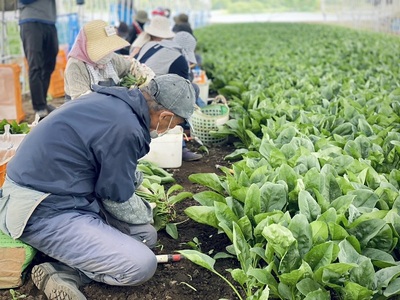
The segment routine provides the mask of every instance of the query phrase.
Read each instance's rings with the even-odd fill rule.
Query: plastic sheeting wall
[[[66,45],[70,48],[81,26],[88,21],[96,19],[101,19],[106,21],[113,25],[117,26],[122,21],[126,22],[128,25],[132,23],[132,20],[137,10],[143,10],[147,11],[150,17],[153,10],[159,7],[170,9],[171,13],[170,18],[172,27],[173,23],[173,17],[181,13],[186,13],[189,17],[189,21],[194,29],[208,24],[211,6],[211,0],[174,0],[176,1],[150,0],[145,1],[137,0],[85,0],[83,5],[77,5],[77,0],[57,0],[59,17],[57,25],[60,44]]]
[[[395,34],[400,34],[400,0],[321,0],[321,11],[325,14],[332,14],[336,15],[338,23],[358,29],[365,29],[380,32]]]

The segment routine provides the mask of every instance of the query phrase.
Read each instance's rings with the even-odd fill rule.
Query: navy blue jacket
[[[71,203],[74,197],[92,197],[109,199],[119,202],[127,201],[135,191],[135,172],[138,160],[148,153],[151,139],[149,132],[150,118],[146,101],[139,90],[129,90],[123,87],[104,87],[94,86],[94,92],[62,105],[45,118],[24,138],[12,160],[7,164],[7,176],[18,184],[44,192],[51,193],[58,199]]]

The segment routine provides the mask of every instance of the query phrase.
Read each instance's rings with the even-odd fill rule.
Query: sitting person
[[[163,16],[156,15],[151,19],[149,24],[145,28],[143,32],[138,36],[132,44],[130,50],[130,57],[135,57],[140,50],[142,46],[151,41],[159,41],[163,39],[172,39],[175,34],[171,31],[170,26],[170,20]]]
[[[177,16],[174,17],[175,24],[174,25],[172,29],[172,31],[176,33],[183,32],[187,32],[194,36],[195,38],[193,31],[189,22],[189,18],[187,14],[182,13]],[[202,58],[200,54],[196,52],[195,51],[196,62],[197,60],[196,66],[200,68],[202,68]],[[192,68],[194,67],[193,65]]]
[[[130,44],[128,40],[129,30],[128,25],[124,22],[120,22],[118,27],[116,28],[117,34],[120,37],[128,41],[129,45],[123,48],[116,50],[115,53],[123,55],[129,55],[129,52]]]
[[[86,299],[79,287],[93,280],[105,284],[119,286],[136,286],[148,281],[154,274],[157,268],[157,261],[152,249],[157,243],[157,232],[151,224],[153,217],[151,205],[134,193],[140,186],[140,178],[136,172],[137,161],[148,153],[151,139],[164,134],[170,129],[190,118],[194,111],[195,97],[193,86],[188,80],[173,74],[157,76],[140,89],[135,88],[94,86],[93,91],[77,100],[67,102],[43,120],[28,134],[12,159],[8,162],[6,180],[0,192],[0,230],[15,239],[19,239],[57,261],[34,265],[31,274],[33,282],[50,299],[69,299],[82,300]]]
[[[147,12],[143,10],[139,10],[134,16],[134,19],[132,23],[129,27],[129,31],[128,35],[127,40],[129,43],[131,45],[137,37],[137,36],[143,32],[144,28],[144,26],[149,20]]]
[[[174,17],[174,18],[175,23],[172,29],[173,32],[177,33],[182,31],[187,32],[193,35],[193,31],[189,22],[189,17],[187,14],[183,13],[180,14]]]
[[[149,41],[148,41],[142,45],[139,51],[134,57],[140,62],[148,66],[158,75],[171,73],[179,75],[189,80],[189,71],[188,62],[183,53],[182,47],[172,40],[175,35],[167,25],[169,24],[169,20],[164,17],[156,16],[151,21],[149,25],[145,30],[145,33],[149,35]]]
[[[197,43],[196,39],[189,33],[184,31],[180,31],[175,34],[173,41],[181,47],[183,56],[184,56],[188,64],[189,74],[189,79],[192,83],[194,79],[193,69],[198,65],[198,63],[195,51]],[[207,99],[201,99],[200,97],[196,99],[196,103],[199,107],[203,107],[207,101]]]
[[[193,36],[187,37],[185,34],[183,38],[178,37],[179,42],[185,44],[184,49],[173,40],[167,37],[174,37],[175,35],[168,26],[169,21],[166,17],[158,16],[154,16],[149,25],[145,30],[145,33],[149,35],[150,40],[143,45],[135,57],[140,63],[144,64],[153,70],[156,76],[166,74],[176,74],[186,79],[190,79],[190,72],[189,63],[194,61],[194,53],[193,51],[196,44],[196,41]],[[183,150],[182,159],[185,161],[194,161],[202,158],[202,154],[191,152],[186,146],[186,144],[183,140]],[[202,105],[201,99],[196,99],[196,103]],[[182,127],[187,127],[185,123]]]
[[[128,74],[134,62],[114,52],[130,45],[129,43],[118,35],[114,27],[101,20],[95,20],[85,24],[79,33],[71,50],[68,55],[68,59],[64,76],[64,87],[67,101],[81,96],[92,91],[92,85],[111,86],[118,85],[123,77]]]

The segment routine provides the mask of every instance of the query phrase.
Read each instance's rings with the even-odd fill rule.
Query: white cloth
[[[140,88],[146,87],[155,76],[155,74],[152,69],[151,69],[147,66],[146,65],[141,63],[137,60],[133,58],[130,70],[130,72],[134,77],[138,79],[138,84],[136,85]]]
[[[97,84],[101,81],[106,81],[110,79],[111,78],[114,82],[117,85],[120,81],[120,79],[111,61],[107,63],[103,69],[97,68],[94,67],[86,63],[86,67],[90,75],[91,80],[91,84]]]
[[[21,186],[17,184],[7,177],[6,177],[0,196],[0,230],[15,239],[21,236],[31,215],[35,209],[46,197],[50,195],[49,193],[45,193],[25,187]]]
[[[130,52],[131,56],[135,49],[137,50],[136,52],[148,42],[152,41],[151,40],[151,36],[148,33],[144,32],[138,35],[138,36],[133,42],[130,47],[129,54]],[[133,55],[137,54],[135,53],[134,52]]]

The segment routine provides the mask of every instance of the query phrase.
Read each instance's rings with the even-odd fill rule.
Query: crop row
[[[198,222],[212,226],[228,236],[232,243],[225,254],[218,253],[214,258],[189,250],[180,251],[194,262],[214,272],[213,266],[215,259],[228,256],[236,257],[241,268],[230,269],[231,276],[242,289],[236,292],[240,299],[356,299],[394,299],[400,295],[400,255],[399,251],[400,219],[400,132],[400,80],[398,54],[400,40],[396,37],[315,24],[255,24],[213,25],[196,31],[208,76],[212,79],[212,88],[229,99],[231,118],[215,135],[232,139],[237,150],[225,158],[233,161],[230,168],[222,167],[223,175],[211,174],[192,174],[189,179],[209,189],[193,196],[199,205],[186,208],[185,213]]]

